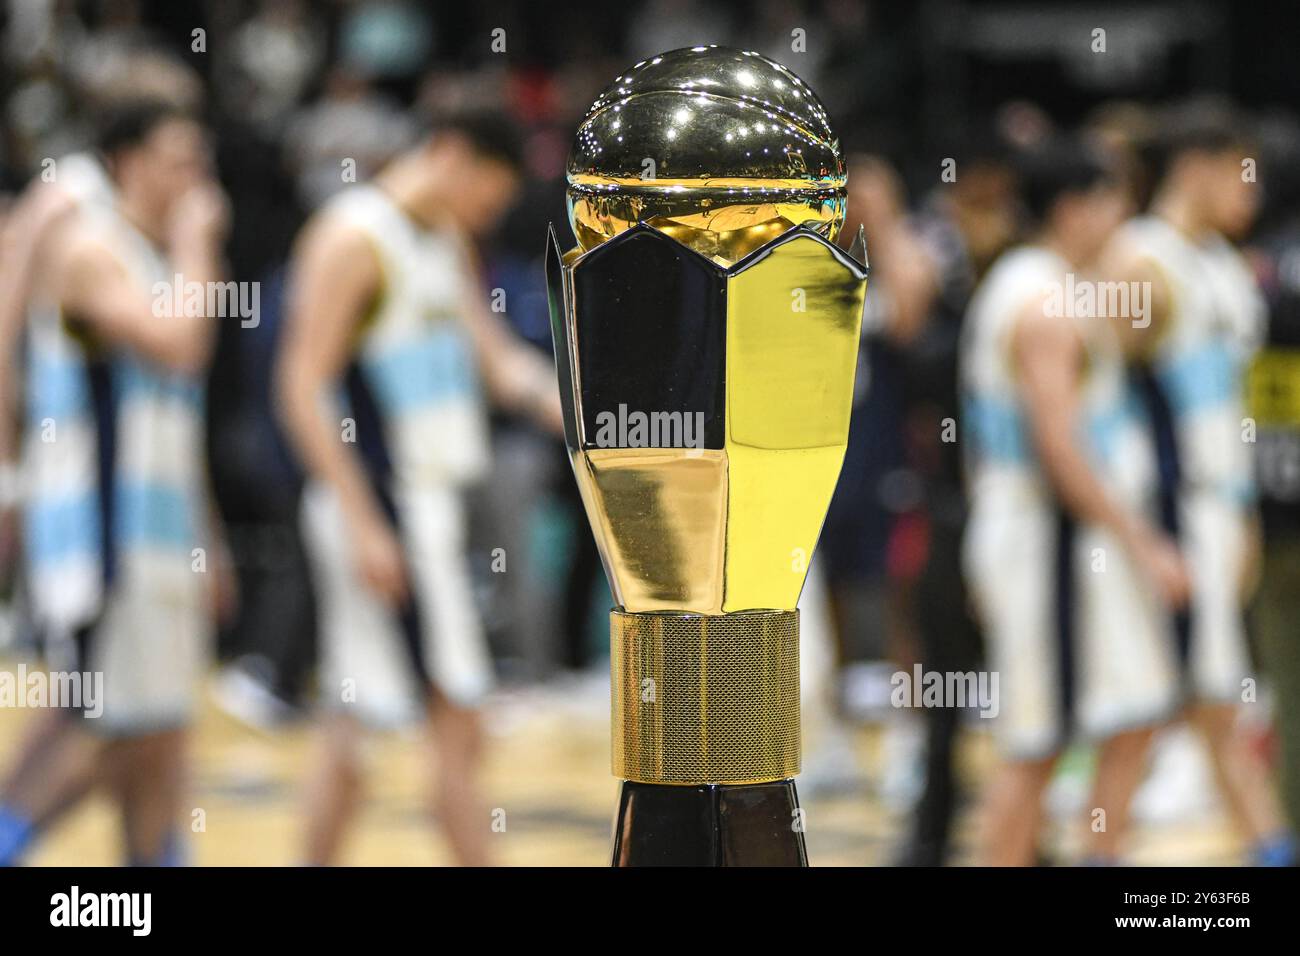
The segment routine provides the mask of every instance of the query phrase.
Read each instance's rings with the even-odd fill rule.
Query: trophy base
[[[754,784],[664,785],[622,781],[614,838],[613,867],[654,866],[808,866],[802,819],[793,778],[779,781]]]
[[[799,771],[798,611],[754,611],[712,615],[666,612],[629,612],[617,609],[611,613],[612,771],[622,782],[614,840],[614,866],[807,866],[802,820],[793,778]]]

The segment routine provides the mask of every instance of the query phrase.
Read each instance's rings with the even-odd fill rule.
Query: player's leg
[[[121,808],[127,860],[133,866],[177,866],[183,863],[183,832],[188,731],[182,727],[115,740],[106,747],[106,761],[112,764],[117,779],[115,788]]]
[[[1180,683],[1176,656],[1169,642],[1169,616],[1144,574],[1118,540],[1106,530],[1092,528],[1083,532],[1078,561],[1089,561],[1093,555],[1105,555],[1105,562],[1080,580],[1082,638],[1078,709],[1081,728],[1087,737],[1098,742],[1092,791],[1086,811],[1082,859],[1089,864],[1108,865],[1118,863],[1129,827],[1131,801],[1146,775],[1150,744],[1156,730],[1180,709]]]
[[[491,818],[480,784],[484,747],[481,706],[493,680],[490,656],[473,594],[469,566],[465,554],[465,512],[458,493],[451,489],[428,489],[402,499],[412,550],[411,572],[414,598],[419,609],[421,642],[418,668],[429,688],[427,704],[436,766],[432,789],[432,808],[460,864],[487,865]]]
[[[303,863],[315,866],[331,865],[337,861],[344,839],[364,799],[365,781],[361,749],[363,730],[352,716],[338,712],[328,714],[322,719],[311,770],[307,778],[305,797],[305,822]]]
[[[1085,855],[1088,863],[1111,864],[1118,862],[1129,825],[1131,802],[1146,773],[1148,752],[1155,729],[1149,727],[1116,734],[1103,741],[1098,748],[1097,763],[1089,809],[1089,832]],[[1096,810],[1104,811],[1104,816],[1099,819],[1094,815]]]
[[[1207,745],[1218,789],[1236,826],[1250,844],[1253,853],[1266,855],[1289,842],[1269,771],[1261,756],[1243,743],[1236,731],[1237,705],[1227,703],[1201,702],[1191,707],[1190,718]]]
[[[94,788],[97,777],[97,766],[102,749],[100,739],[88,731],[92,729],[77,709],[60,707],[43,712],[27,725],[16,761],[0,789],[0,865],[12,865],[37,834],[50,827]],[[53,640],[46,649],[53,667],[72,673],[95,669],[88,661],[99,641],[94,628],[84,628],[69,640]]]
[[[1032,866],[1036,860],[1037,843],[1043,820],[1043,797],[1056,762],[1056,756],[1032,760],[1004,760],[994,769],[992,779],[986,789],[981,813],[979,845],[979,864],[991,866]]]
[[[477,709],[456,704],[434,689],[430,697],[429,707],[434,764],[431,785],[431,808],[460,865],[481,866],[490,864],[489,844],[491,817],[481,786],[484,747],[481,715]]]
[[[1058,579],[1065,571],[1057,557],[1059,532],[1055,515],[1045,510],[1011,513],[1001,501],[987,511],[976,508],[967,529],[963,561],[970,595],[980,615],[987,639],[989,672],[998,675],[996,695],[997,713],[989,719],[1001,757],[984,789],[979,812],[978,862],[986,865],[1023,866],[1034,864],[1043,818],[1043,798],[1070,722],[1070,676],[1063,651],[1071,645],[1070,635],[1059,627],[1057,606],[1061,599]]]
[[[120,812],[126,860],[130,866],[176,866],[184,864],[188,751],[199,683],[205,661],[207,632],[200,579],[186,568],[179,570],[128,550],[123,557],[135,571],[108,595],[90,659],[92,669],[103,674],[104,695],[101,716],[88,722],[103,741],[100,775],[114,794]]]
[[[1247,553],[1247,524],[1239,509],[1208,495],[1190,495],[1185,505],[1195,598],[1192,620],[1191,666],[1197,698],[1189,713],[1189,719],[1207,745],[1218,789],[1237,829],[1249,843],[1252,855],[1266,862],[1273,856],[1290,853],[1290,844],[1270,772],[1261,754],[1248,746],[1236,729],[1243,685],[1254,673],[1247,647],[1241,592],[1243,562]]]
[[[301,862],[311,866],[337,863],[343,843],[365,799],[365,770],[363,748],[367,729],[391,724],[409,705],[414,691],[404,669],[406,663],[390,610],[357,577],[345,521],[337,496],[325,486],[313,483],[302,494],[302,529],[316,592],[319,651],[319,723],[303,794],[305,823]]]
[[[78,803],[94,786],[98,742],[84,732],[77,714],[64,710],[52,710],[40,714],[29,723],[15,763],[0,790],[0,866],[14,865],[37,835],[54,824],[58,818]]]

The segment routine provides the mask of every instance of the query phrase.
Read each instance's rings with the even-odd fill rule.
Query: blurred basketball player
[[[80,211],[106,208],[113,202],[114,190],[108,173],[96,152],[86,150],[55,160],[52,180],[35,180],[20,197],[0,239],[4,254],[0,256],[0,467],[8,467],[14,476],[21,476],[20,452],[23,369],[21,344],[38,264],[48,257],[50,239]],[[69,731],[65,715],[54,713],[36,719],[30,726],[15,764],[19,767],[33,761],[68,767],[70,772],[59,787],[68,806],[93,785],[93,750]],[[15,491],[0,506],[0,577],[17,577],[21,534],[8,535],[20,523],[21,477],[15,477]],[[15,808],[0,809],[0,862],[10,862],[33,828],[33,822]],[[12,829],[8,840],[2,833],[7,827]],[[6,813],[15,815],[6,822]]]
[[[1061,749],[1075,734],[1101,741],[1091,806],[1106,812],[1105,828],[1089,847],[1089,857],[1108,860],[1117,854],[1132,793],[1140,780],[1149,728],[1169,715],[1175,704],[1175,687],[1160,657],[1158,598],[1179,603],[1187,597],[1187,575],[1174,544],[1140,517],[1141,494],[1151,485],[1150,460],[1139,426],[1126,412],[1124,369],[1119,341],[1104,316],[1078,306],[1071,293],[1126,212],[1123,194],[1104,163],[1079,141],[1038,146],[1024,164],[1024,199],[1036,228],[1033,240],[1000,256],[972,299],[962,334],[961,371],[971,502],[963,556],[971,594],[986,630],[990,670],[999,674],[999,712],[993,721],[1002,761],[985,796],[981,859],[991,865],[1024,865],[1033,862],[1042,816],[1042,797]]]
[[[17,431],[14,427],[22,374],[16,343],[23,327],[37,263],[45,253],[50,236],[78,210],[111,204],[114,187],[100,156],[93,148],[67,154],[42,167],[41,175],[22,193],[0,234],[0,363],[0,463],[16,460],[18,453]],[[118,104],[141,100],[166,102],[188,111],[196,110],[202,99],[200,79],[188,66],[161,52],[146,49],[111,56],[99,64],[94,86],[79,91],[93,110],[111,114]]]
[[[1135,336],[1142,362],[1139,374],[1155,443],[1161,454],[1161,520],[1178,539],[1192,575],[1192,603],[1168,629],[1181,663],[1191,720],[1209,746],[1220,793],[1258,861],[1287,860],[1291,848],[1263,761],[1234,737],[1234,725],[1252,669],[1245,632],[1244,607],[1247,587],[1257,571],[1258,535],[1252,474],[1252,446],[1245,436],[1244,372],[1264,332],[1264,304],[1247,264],[1228,240],[1243,236],[1257,214],[1258,187],[1242,165],[1249,153],[1245,138],[1225,113],[1203,106],[1170,117],[1163,139],[1163,161],[1149,213],[1130,221],[1116,237],[1112,253],[1117,273],[1151,288],[1150,325]]]
[[[169,289],[179,273],[188,283],[215,281],[226,220],[224,199],[209,177],[205,132],[184,110],[162,101],[132,100],[113,107],[104,125],[99,149],[109,181],[97,184],[88,167],[72,179],[88,189],[48,223],[44,242],[30,262],[27,321],[25,554],[32,619],[48,643],[48,659],[57,670],[102,676],[102,713],[59,711],[36,723],[0,798],[0,859],[13,862],[34,834],[50,824],[98,779],[108,786],[120,805],[129,861],[146,864],[178,863],[184,752],[206,630],[202,580],[194,565],[194,549],[206,547],[201,432],[201,378],[212,338],[205,316],[159,311],[159,284]]]
[[[373,184],[349,186],[307,224],[294,254],[288,323],[278,375],[284,424],[310,476],[303,507],[304,528],[319,587],[323,695],[328,709],[320,763],[312,780],[304,861],[317,865],[333,861],[361,796],[360,729],[397,718],[405,701],[421,700],[437,769],[431,780],[432,808],[459,862],[480,865],[488,860],[489,811],[479,795],[481,736],[478,708],[492,682],[491,664],[470,588],[462,491],[489,466],[484,393],[507,410],[526,414],[559,432],[560,408],[551,361],[510,336],[477,287],[470,242],[490,230],[512,203],[519,183],[520,149],[512,126],[499,117],[475,114],[453,119],[380,171]]]

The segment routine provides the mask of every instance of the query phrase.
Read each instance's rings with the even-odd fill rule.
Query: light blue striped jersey
[[[1143,216],[1128,222],[1119,237],[1136,255],[1152,263],[1167,282],[1171,298],[1168,324],[1162,331],[1154,357],[1154,373],[1173,415],[1181,479],[1185,488],[1203,490],[1238,502],[1253,498],[1252,447],[1243,434],[1245,370],[1263,338],[1266,307],[1248,266],[1237,251],[1219,235],[1210,235],[1196,243],[1159,217]]]
[[[162,601],[192,601],[199,588],[192,550],[201,547],[200,524],[202,493],[202,387],[196,378],[169,371],[116,344],[101,342],[51,303],[37,301],[29,313],[24,466],[26,483],[25,538],[34,616],[39,623],[64,634],[96,620],[110,590]],[[153,296],[155,283],[173,281],[172,271],[155,247],[117,212],[108,207],[81,211],[87,226],[98,231],[146,296]]]
[[[1010,508],[1054,506],[1034,448],[1013,362],[1012,339],[1015,324],[1028,308],[1063,302],[1066,277],[1073,269],[1064,259],[1042,247],[1022,246],[1009,251],[997,260],[974,293],[963,328],[960,363],[963,420],[961,432],[973,504]],[[1117,498],[1130,503],[1145,503],[1154,481],[1152,452],[1142,430],[1136,398],[1129,386],[1118,341],[1108,323],[1111,319],[1065,314],[1058,320],[1074,324],[1085,351],[1079,441],[1104,482]]]
[[[390,478],[407,489],[465,484],[483,476],[489,460],[486,418],[473,344],[465,320],[466,303],[475,292],[473,271],[467,250],[452,231],[426,228],[415,222],[377,186],[360,185],[347,188],[326,206],[323,214],[362,233],[372,246],[382,274],[382,288],[357,333],[354,383],[363,388],[376,416]],[[344,414],[361,410],[347,407],[347,396],[341,396]]]

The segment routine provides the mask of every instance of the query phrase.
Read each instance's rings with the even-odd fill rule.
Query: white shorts
[[[1192,580],[1193,593],[1190,616],[1190,637],[1186,661],[1188,689],[1196,698],[1222,702],[1241,702],[1244,679],[1252,676],[1242,601],[1241,586],[1247,534],[1247,519],[1240,506],[1216,494],[1194,492],[1183,495],[1180,504],[1180,540]]]
[[[978,502],[968,524],[964,558],[972,598],[985,630],[989,668],[998,674],[998,714],[991,718],[1000,749],[1011,759],[1040,759],[1058,752],[1073,736],[1096,740],[1165,720],[1177,709],[1178,686],[1174,654],[1163,632],[1166,621],[1148,584],[1110,533],[1089,525],[1073,529],[1067,571],[1062,566],[1059,518],[1051,509],[1028,507],[980,507]]]
[[[411,581],[412,610],[399,615],[374,596],[358,577],[343,516],[334,491],[318,484],[309,484],[304,493],[302,507],[303,528],[316,586],[320,644],[320,684],[324,705],[356,713],[367,725],[390,726],[415,718],[431,685],[457,705],[473,706],[481,702],[494,683],[491,659],[474,599],[465,552],[465,511],[458,490],[434,487],[397,496],[396,503]]]
[[[208,658],[211,632],[203,603],[202,573],[191,570],[187,556],[181,555],[182,566],[176,567],[174,556],[164,560],[138,555],[131,571],[122,568],[124,580],[110,588],[98,619],[74,635],[51,633],[48,651],[51,666],[58,670],[89,672],[103,692],[99,702],[83,698],[81,710],[87,715],[87,728],[107,736],[136,736],[184,727],[193,719],[201,678]]]

